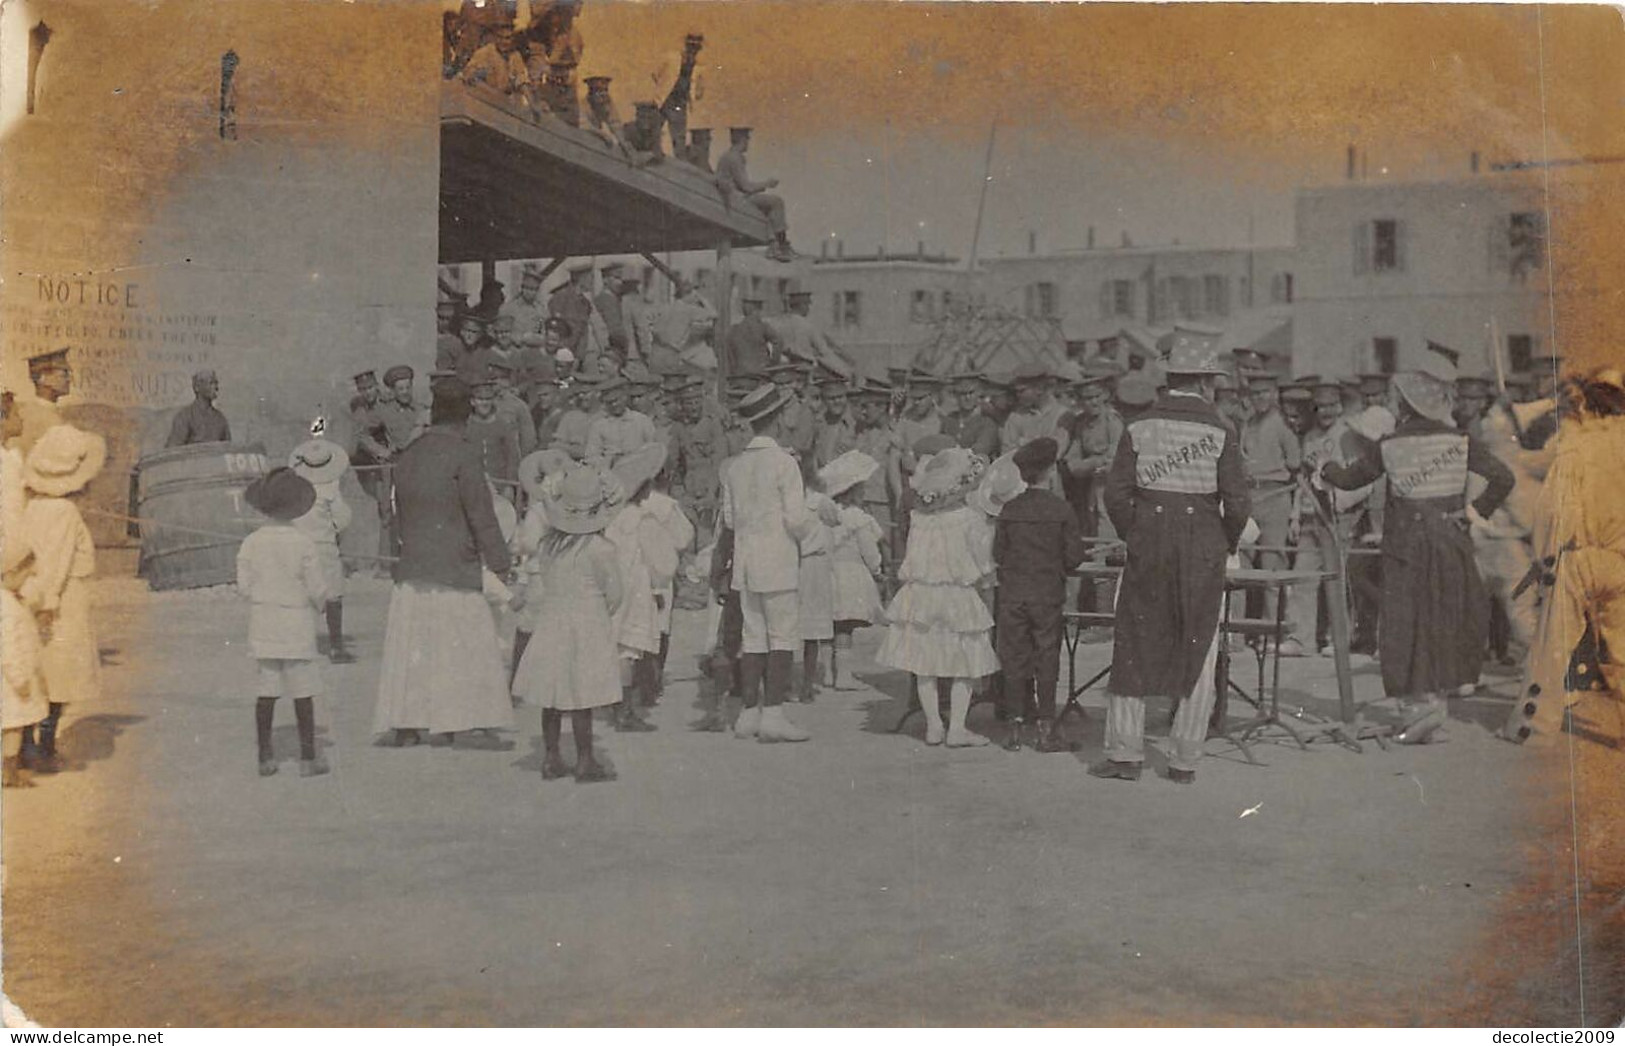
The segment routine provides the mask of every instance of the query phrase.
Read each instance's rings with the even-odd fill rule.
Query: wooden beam
[[[720,242],[716,250],[716,265],[713,294],[716,317],[714,338],[716,355],[718,360],[719,396],[723,395],[729,374],[726,350],[726,338],[731,321],[732,264],[731,255],[732,243],[726,239]]]
[[[669,281],[674,287],[679,282],[680,276],[664,262],[647,252],[640,252],[640,256],[647,261]]]

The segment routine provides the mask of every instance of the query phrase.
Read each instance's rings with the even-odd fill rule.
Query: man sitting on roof
[[[783,198],[770,192],[779,184],[775,177],[756,183],[747,176],[746,155],[750,143],[751,127],[732,127],[730,131],[730,148],[716,163],[715,181],[725,204],[731,207],[736,199],[741,198],[768,220],[776,241],[767,251],[767,257],[773,261],[788,262],[798,257],[788,241],[786,210]]]

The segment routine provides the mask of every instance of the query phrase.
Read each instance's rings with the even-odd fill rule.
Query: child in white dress
[[[594,466],[572,463],[556,477],[540,484],[537,492],[547,528],[535,547],[525,609],[532,636],[522,653],[512,688],[516,697],[542,708],[544,756],[541,772],[544,779],[562,778],[569,772],[560,752],[563,714],[569,712],[577,755],[575,779],[583,783],[612,780],[617,774],[596,759],[592,744],[593,709],[617,705],[621,698],[621,679],[613,623],[623,603],[623,584],[616,549],[602,533],[624,506],[624,490],[611,474]]]
[[[838,690],[857,690],[852,670],[853,633],[880,620],[882,611],[876,577],[882,566],[880,544],[885,536],[877,521],[860,507],[863,483],[880,467],[877,461],[861,451],[853,450],[840,455],[819,470],[819,483],[838,508],[836,524],[829,528],[829,553],[832,575],[832,611],[834,640],[832,654],[833,686]]]
[[[295,448],[290,455],[288,466],[315,487],[316,499],[310,511],[293,523],[316,543],[322,567],[331,595],[324,607],[329,642],[328,655],[330,661],[339,664],[354,663],[355,657],[346,649],[343,631],[342,599],[345,576],[339,549],[339,535],[350,525],[352,513],[340,490],[340,482],[350,466],[348,455],[342,447],[318,435]]]
[[[268,521],[242,542],[237,559],[238,593],[250,600],[249,646],[258,663],[258,696],[255,713],[260,776],[274,775],[278,769],[272,746],[273,713],[279,695],[292,699],[300,748],[300,775],[306,777],[327,774],[330,768],[315,750],[314,697],[322,690],[316,663],[317,612],[334,596],[329,571],[323,567],[316,542],[295,521],[308,513],[316,502],[315,487],[290,468],[277,468],[248,486],[243,496],[251,506],[268,517]]]
[[[876,661],[915,674],[927,727],[925,743],[964,747],[987,745],[987,738],[969,732],[965,725],[974,681],[995,671],[999,665],[990,640],[994,620],[978,590],[994,567],[992,555],[993,535],[984,512],[966,503],[966,497],[977,488],[987,463],[970,451],[956,446],[939,452],[920,462],[911,480],[915,501],[905,557],[898,576],[902,586],[887,609],[889,626]],[[951,717],[945,734],[936,699],[938,678],[950,679]]]
[[[663,527],[646,511],[645,504],[654,475],[663,467],[667,450],[665,444],[651,443],[619,459],[611,470],[629,500],[604,532],[616,549],[623,583],[623,601],[615,619],[615,638],[621,662],[622,700],[616,711],[615,726],[619,732],[648,732],[657,729],[643,715],[643,706],[654,703],[648,681],[660,649],[659,608],[656,596],[675,574],[677,556]]]

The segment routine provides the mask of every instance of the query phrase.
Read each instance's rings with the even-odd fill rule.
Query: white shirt
[[[751,439],[743,452],[724,467],[722,476],[724,525],[732,528],[735,537],[733,587],[741,592],[781,592],[799,587],[799,541],[809,534],[816,520],[808,509],[800,471],[794,458],[770,437],[759,434]]]

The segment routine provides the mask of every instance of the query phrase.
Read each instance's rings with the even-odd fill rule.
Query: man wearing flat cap
[[[552,293],[548,300],[549,315],[566,320],[570,326],[570,337],[566,343],[578,360],[586,361],[585,350],[588,328],[595,311],[590,295],[593,269],[590,262],[582,261],[571,264],[568,268],[569,280]]]
[[[632,390],[626,379],[618,377],[601,384],[599,395],[603,412],[592,421],[588,429],[584,451],[584,461],[607,468],[613,467],[620,459],[654,442],[662,442],[649,416],[630,408],[629,401]]]
[[[815,449],[815,466],[821,469],[846,452],[857,448],[856,428],[849,408],[850,386],[846,379],[833,375],[826,375],[820,382],[821,411],[818,421]]]
[[[700,522],[701,533],[709,533],[715,525],[718,508],[720,468],[729,451],[727,433],[721,421],[705,410],[704,382],[697,374],[682,381],[679,390],[679,411],[673,426],[673,441],[676,447],[673,464],[675,494]]]
[[[800,391],[805,375],[805,367],[796,361],[786,358],[768,367],[768,375],[787,400],[781,411],[779,441],[806,469],[811,467],[816,449],[817,435],[817,422],[811,410],[803,400]]]
[[[512,316],[514,323],[514,336],[519,345],[539,344],[543,331],[543,324],[549,315],[546,303],[541,300],[540,293],[543,281],[542,270],[534,264],[526,263],[521,269],[518,294],[503,305],[499,315]]]
[[[1034,362],[1022,365],[1015,373],[1013,380],[1016,392],[1016,407],[1004,422],[1001,434],[1001,453],[1012,453],[1030,440],[1046,437],[1056,440],[1061,457],[1065,458],[1070,442],[1062,423],[1068,410],[1053,395],[1054,375],[1046,364]],[[1049,490],[1058,495],[1062,494],[1059,469],[1050,471]]]
[[[992,387],[990,380],[974,373],[964,373],[953,376],[951,389],[957,409],[944,417],[942,431],[956,440],[960,446],[970,450],[990,462],[999,457],[1001,423],[991,416],[988,392]]]
[[[1227,555],[1234,552],[1249,515],[1250,501],[1238,438],[1211,403],[1215,378],[1220,372],[1216,338],[1189,332],[1175,340],[1165,365],[1167,389],[1150,409],[1128,424],[1106,479],[1105,507],[1118,533],[1129,535],[1128,555],[1117,602],[1104,760],[1090,767],[1091,776],[1137,781],[1144,758],[1145,698],[1156,696],[1179,700],[1168,761],[1170,781],[1191,784],[1203,749],[1215,694],[1213,686]]]
[[[763,301],[759,295],[748,295],[741,299],[742,318],[729,329],[724,338],[723,347],[725,373],[730,377],[743,376],[761,377],[767,374],[769,366],[782,360],[783,346],[778,334],[761,316]]]
[[[213,405],[219,394],[219,381],[213,369],[201,369],[192,375],[193,402],[176,412],[165,447],[175,447],[200,443],[229,442],[231,437],[228,419]]]
[[[383,377],[389,396],[378,403],[376,411],[386,430],[390,449],[397,455],[409,445],[421,431],[423,426],[423,412],[413,397],[415,373],[410,366],[396,365],[388,368]]]

